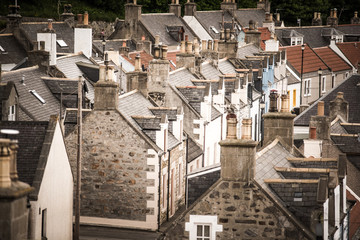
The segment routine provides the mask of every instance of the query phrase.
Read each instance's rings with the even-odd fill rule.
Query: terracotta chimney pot
[[[77,14],[78,22],[79,25],[83,24],[83,15],[81,14]]]
[[[89,15],[87,11],[85,11],[84,15],[84,19],[83,23],[84,25],[88,25],[89,17]]]
[[[186,52],[188,54],[192,54],[193,53],[192,46],[192,42],[188,41],[187,43],[187,47]]]
[[[270,105],[269,112],[278,112],[277,103],[278,95],[276,90],[272,90],[270,93],[270,97],[269,95],[270,101]]]
[[[277,13],[276,16],[276,20],[279,21],[280,21],[280,13]]]
[[[48,21],[48,28],[49,30],[53,30],[53,26],[52,21],[54,20],[50,19]]]
[[[246,139],[250,140],[251,138],[251,131],[252,119],[250,118],[244,118],[242,121],[242,134],[241,139]]]
[[[188,35],[185,35],[185,41],[187,42],[189,39]]]
[[[316,127],[310,127],[310,139],[316,139]]]
[[[180,49],[180,53],[185,53],[186,51],[185,41],[181,41]]]
[[[336,98],[344,99],[344,93],[342,92],[338,92]]]
[[[279,112],[289,112],[290,109],[289,108],[288,100],[289,100],[287,93],[286,95],[281,95],[281,111]]]

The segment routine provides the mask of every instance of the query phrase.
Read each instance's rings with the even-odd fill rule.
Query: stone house
[[[19,97],[14,83],[13,82],[1,83],[0,81],[0,98],[1,102],[0,107],[0,120],[3,121],[14,121],[18,120],[19,114]]]
[[[100,79],[95,85],[95,98],[93,111],[87,113],[83,120],[83,136],[82,179],[81,224],[89,224],[150,230],[154,231],[158,229],[161,223],[168,220],[184,203],[186,163],[186,142],[182,132],[183,113],[180,109],[155,107],[139,91],[133,91],[118,97],[118,84],[112,78],[113,66],[105,66],[100,66]],[[76,161],[76,144],[77,130],[75,129],[66,136],[66,143],[69,154],[70,162],[74,169]]]
[[[52,116],[49,121],[44,122],[24,121],[4,121],[0,122],[0,129],[11,129],[19,131],[19,135],[8,135],[9,138],[18,140],[17,163],[17,172],[14,173],[17,179],[30,185],[34,191],[29,195],[28,200],[29,216],[26,220],[28,227],[28,231],[27,236],[23,239],[39,239],[43,238],[54,239],[72,239],[73,223],[73,178],[58,117]],[[4,137],[6,133],[1,133],[0,137]]]

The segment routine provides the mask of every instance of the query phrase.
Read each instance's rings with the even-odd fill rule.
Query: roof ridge
[[[12,73],[24,72],[36,69],[39,69],[39,66],[37,65],[29,67],[26,68],[23,68],[7,72],[3,72],[2,74],[3,76],[6,75],[10,75]]]
[[[57,58],[57,60],[61,60],[65,58],[68,58],[76,56],[84,55],[86,57],[83,53],[84,52],[77,52],[79,53],[74,53],[63,56]]]
[[[134,90],[133,90],[124,94],[119,96],[119,99],[125,98],[138,92],[138,90],[136,89]]]

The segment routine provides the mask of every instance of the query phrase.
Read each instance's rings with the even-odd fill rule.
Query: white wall
[[[72,240],[73,197],[73,178],[60,127],[58,123],[57,124],[44,173],[38,196],[38,200],[35,202],[31,202],[32,212],[32,217],[35,221],[34,231],[35,229],[35,239],[41,239],[41,229],[42,217],[41,212],[43,209],[47,209],[47,228],[46,235],[48,239],[55,240],[57,239],[62,240]]]
[[[40,47],[40,41],[45,41],[45,51],[48,51],[50,54],[50,65],[56,65],[56,34],[54,33],[37,33],[37,40]]]
[[[252,120],[252,139],[258,141],[260,140],[260,120],[261,120],[259,104],[259,99],[257,99],[257,100],[253,102],[252,106],[250,109],[250,117]],[[238,136],[238,138],[241,138],[241,136]],[[257,118],[255,118],[256,114],[257,116]],[[256,134],[258,136],[255,136],[255,132]],[[257,122],[256,120],[257,119]],[[256,122],[258,123],[255,123]]]
[[[74,52],[77,53],[81,51],[82,51],[85,56],[89,58],[91,57],[92,49],[92,28],[75,28],[74,33]]]
[[[206,131],[205,136],[205,160],[205,167],[210,166],[212,165],[220,162],[220,145],[218,144],[221,139],[221,128],[222,124],[221,117],[218,117],[218,118],[208,123],[205,130]]]

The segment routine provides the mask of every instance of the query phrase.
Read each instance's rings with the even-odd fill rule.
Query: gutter
[[[188,194],[188,159],[189,157],[188,152],[188,148],[189,144],[188,141],[189,137],[187,133],[185,133],[186,135],[186,149],[185,162],[186,160],[185,165],[186,166],[185,173],[185,197],[184,195],[185,199],[185,205],[187,209],[188,203],[188,198],[187,200]]]
[[[161,197],[161,163],[162,159],[161,158],[164,153],[162,152],[160,153],[158,153],[159,163],[159,170],[158,175],[159,179],[158,192],[158,214],[157,218],[158,226],[158,232],[160,232],[160,224],[161,226],[160,222],[161,208],[161,201],[160,203]]]
[[[169,220],[169,209],[170,201],[169,203],[170,197],[170,166],[171,168],[170,163],[170,153],[171,153],[169,149],[168,152],[168,171],[167,186],[167,210],[166,217],[168,222]]]

